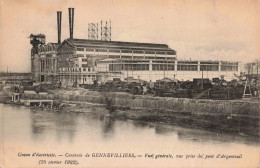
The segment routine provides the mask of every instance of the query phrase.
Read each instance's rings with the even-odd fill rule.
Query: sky
[[[242,63],[253,61],[260,58],[260,0],[126,0],[39,0],[0,0],[0,37],[1,41],[0,54],[0,71],[6,71],[7,67],[9,71],[24,72],[30,72],[30,51],[31,47],[29,39],[30,34],[46,34],[46,42],[57,42],[57,11],[62,11],[62,28],[61,33],[62,41],[69,37],[69,29],[68,8],[71,7],[75,8],[74,15],[74,38],[84,39],[88,39],[88,23],[100,23],[101,20],[111,20],[112,24],[112,41],[119,41],[140,42],[168,44],[169,47],[177,51],[177,59],[239,61]]]

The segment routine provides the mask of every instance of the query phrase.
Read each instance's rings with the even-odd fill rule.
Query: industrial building
[[[213,61],[201,60],[177,60],[176,51],[170,48],[165,44],[144,43],[111,41],[111,29],[104,29],[110,31],[110,38],[102,38],[107,40],[85,39],[77,39],[73,38],[74,11],[73,7],[69,9],[70,38],[66,39],[61,43],[61,12],[57,12],[58,34],[58,43],[53,43],[45,44],[45,36],[31,35],[31,44],[33,45],[32,54],[32,71],[35,81],[42,82],[48,82],[55,83],[59,82],[65,86],[69,86],[81,84],[91,84],[95,81],[101,82],[105,82],[114,78],[119,78],[123,80],[130,77],[147,81],[155,81],[166,77],[169,78],[181,80],[191,80],[194,78],[210,78],[208,79],[224,77],[227,81],[236,78],[235,75],[240,75],[240,67],[239,62]],[[104,36],[107,32],[102,31]]]
[[[188,80],[192,81],[194,77],[195,78],[208,78],[210,79],[215,78],[219,78],[223,77],[228,80],[234,79],[234,74],[239,74],[239,62],[211,61],[206,61],[184,60],[168,60],[163,58],[159,59],[155,56],[153,58],[148,60],[126,59],[110,59],[100,60],[97,66],[97,70],[102,81],[106,81],[106,77],[111,77],[116,76],[122,79],[129,77],[132,77],[138,79],[155,82],[155,81],[166,77],[168,78],[182,80]],[[145,66],[141,66],[143,61],[147,61],[146,62]]]
[[[73,39],[68,39],[63,42],[59,48],[59,56],[61,61],[59,69],[59,75],[62,83],[75,82],[78,84],[89,83],[93,83],[94,80],[97,80],[101,82],[104,82],[114,77],[123,77],[121,71],[128,70],[139,71],[139,76],[142,76],[143,71],[149,71],[150,61],[154,59],[163,61],[168,63],[164,65],[170,70],[174,70],[174,62],[176,59],[176,52],[168,47],[167,45],[161,44],[137,43],[126,42],[108,41],[89,40]],[[110,69],[103,71],[102,67],[107,59],[114,60],[120,60],[121,64],[115,64],[117,63],[110,64]]]

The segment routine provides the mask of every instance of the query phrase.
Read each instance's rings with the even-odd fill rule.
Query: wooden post
[[[51,102],[51,108],[53,108],[53,99]]]

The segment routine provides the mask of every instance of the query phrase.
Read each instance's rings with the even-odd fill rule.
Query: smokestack
[[[70,8],[68,9],[69,11],[69,20],[70,34],[70,38],[73,39],[73,33],[74,19],[74,8]]]
[[[61,11],[57,11],[57,21],[58,35],[58,43],[61,43],[61,26],[62,12]]]

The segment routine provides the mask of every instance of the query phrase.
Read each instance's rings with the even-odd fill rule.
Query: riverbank
[[[47,99],[63,101],[67,103],[72,102],[76,104],[75,106],[63,108],[64,109],[72,111],[84,112],[84,109],[89,109],[86,111],[92,111],[104,114],[110,114],[117,118],[128,119],[152,122],[164,122],[172,124],[203,128],[205,129],[239,133],[240,134],[246,134],[255,136],[259,136],[259,123],[260,103],[259,101],[245,100],[207,100],[197,99],[175,98],[153,97],[155,96],[141,95],[135,96],[130,94],[113,92],[109,93],[96,92],[83,90],[78,91],[78,90],[68,92],[60,90],[53,94],[43,95],[29,95],[23,97],[27,99]]]
[[[125,93],[118,93],[114,92],[108,93],[103,93],[76,89],[73,91],[67,92],[64,90],[56,90],[54,94],[38,95],[40,94],[30,95],[22,94],[21,98],[25,100],[27,99],[34,100],[40,99],[45,100],[45,99],[54,100],[59,103],[60,109],[61,111],[83,113],[96,113],[104,115],[112,116],[119,119],[127,119],[151,122],[163,122],[171,124],[182,125],[207,129],[210,130],[216,130],[222,132],[231,132],[245,135],[258,136],[259,138],[259,123],[260,103],[259,101],[239,100],[231,100],[227,101],[217,100],[204,100],[196,99],[174,98],[166,98],[143,95],[139,96],[135,96]]]
[[[171,110],[148,109],[134,108],[118,107],[120,106],[114,107],[114,111],[112,112],[104,105],[88,103],[84,103],[74,102],[75,103],[72,107],[71,105],[66,106],[64,111],[70,112],[83,113],[97,113],[103,115],[108,115],[118,119],[125,120],[129,119],[138,121],[149,122],[160,122],[167,123],[173,125],[179,125],[181,126],[201,128],[214,131],[235,133],[246,136],[247,135],[259,137],[259,118],[257,117],[243,115],[217,114],[200,113],[184,112],[175,112]]]

